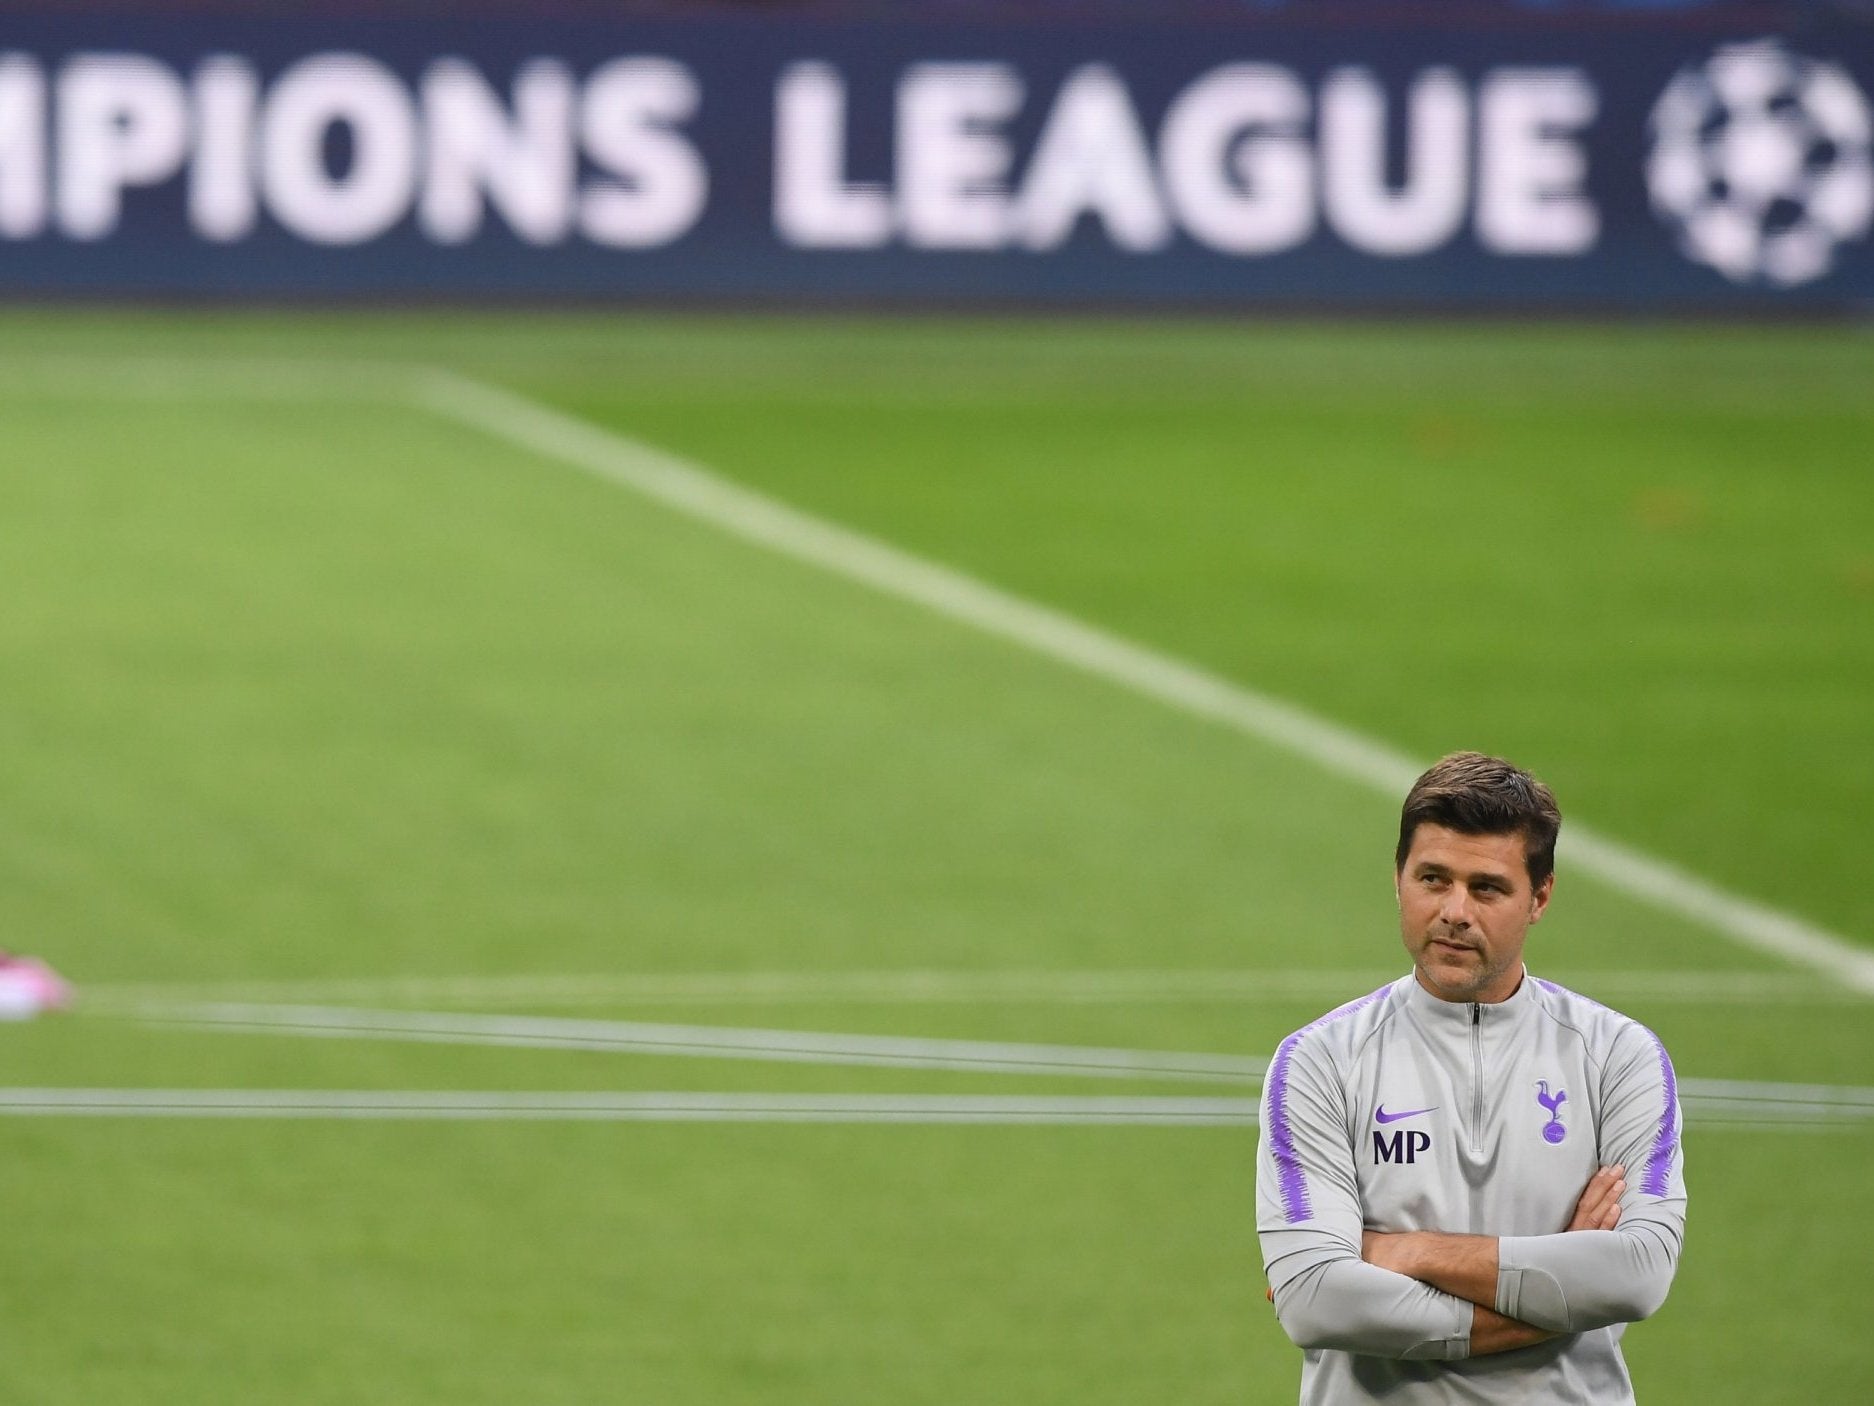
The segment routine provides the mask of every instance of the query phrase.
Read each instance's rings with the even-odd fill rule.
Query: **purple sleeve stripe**
[[[1292,1225],[1310,1219],[1312,1213],[1305,1173],[1294,1145],[1293,1130],[1288,1107],[1288,1072],[1293,1053],[1305,1036],[1323,1026],[1358,1011],[1386,994],[1391,988],[1391,983],[1367,995],[1337,1008],[1291,1035],[1279,1047],[1268,1074],[1270,1138],[1285,1219]]]
[[[1295,1150],[1287,1105],[1288,1069],[1293,1050],[1310,1026],[1289,1036],[1279,1047],[1268,1075],[1271,1140],[1274,1158],[1278,1171],[1278,1182],[1286,1220],[1292,1224],[1307,1220],[1312,1214],[1304,1173]]]
[[[1664,1103],[1659,1125],[1641,1183],[1642,1192],[1651,1196],[1662,1197],[1668,1194],[1672,1162],[1679,1145],[1679,1126],[1674,1069],[1662,1042],[1649,1029],[1648,1033],[1658,1054],[1663,1088]]]
[[[1675,1072],[1663,1044],[1651,1030],[1641,1027],[1654,1046],[1659,1060],[1664,1103],[1660,1118],[1640,1182],[1640,1190],[1647,1195],[1663,1197],[1669,1192],[1673,1159],[1679,1148],[1680,1131]],[[1598,1004],[1553,982],[1538,978],[1537,984],[1552,993],[1571,996],[1592,1005]]]

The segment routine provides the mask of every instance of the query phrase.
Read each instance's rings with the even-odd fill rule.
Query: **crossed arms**
[[[1299,1057],[1290,1066],[1284,1126],[1290,1135],[1272,1150],[1265,1136],[1263,1175],[1259,1177],[1259,1227],[1277,1315],[1297,1346],[1411,1360],[1468,1358],[1527,1346],[1555,1337],[1646,1318],[1662,1303],[1676,1268],[1683,1228],[1684,1195],[1674,1143],[1667,1176],[1657,1164],[1662,1097],[1671,1108],[1671,1095],[1641,1060],[1626,1061],[1608,1082],[1609,1112],[1600,1129],[1602,1146],[1617,1159],[1589,1179],[1565,1228],[1553,1234],[1502,1237],[1422,1231],[1387,1233],[1367,1229],[1356,1178],[1345,1140],[1345,1103],[1331,1070]],[[1629,1192],[1623,1168],[1644,1163],[1642,1187]]]
[[[1297,1345],[1409,1359],[1481,1356],[1532,1345],[1553,1337],[1648,1317],[1663,1301],[1677,1261],[1677,1228],[1642,1222],[1620,1231],[1621,1199],[1626,1190],[1623,1167],[1603,1167],[1588,1181],[1565,1231],[1553,1235],[1504,1238],[1436,1232],[1362,1232],[1359,1260],[1347,1255],[1324,1257],[1282,1280],[1274,1295],[1283,1326]]]
[[[1498,1237],[1430,1232],[1383,1232],[1363,1231],[1361,1257],[1364,1262],[1420,1282],[1472,1305],[1470,1356],[1480,1356],[1526,1346],[1557,1336],[1568,1325],[1538,1326],[1499,1310],[1499,1291],[1502,1268]],[[1564,1233],[1613,1231],[1620,1218],[1620,1197],[1625,1191],[1624,1166],[1600,1167],[1586,1186]],[[1608,1321],[1630,1321],[1650,1314],[1656,1303],[1628,1316]]]

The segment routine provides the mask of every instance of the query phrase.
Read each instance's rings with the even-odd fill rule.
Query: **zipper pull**
[[[1479,1025],[1481,1021],[1481,1003],[1472,1003],[1472,1008],[1473,1018],[1472,1022],[1473,1026]]]

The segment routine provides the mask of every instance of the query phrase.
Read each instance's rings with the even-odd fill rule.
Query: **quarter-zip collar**
[[[1413,973],[1407,977],[1406,1007],[1411,1017],[1442,1050],[1460,1102],[1452,1111],[1472,1156],[1481,1157],[1487,1153],[1486,1111],[1492,1079],[1489,1071],[1513,1041],[1519,1028],[1536,1013],[1539,1000],[1537,984],[1524,967],[1518,989],[1503,1001],[1490,1003],[1444,1001],[1427,990]]]
[[[1520,984],[1511,996],[1500,1002],[1484,1003],[1446,1001],[1430,993],[1417,978],[1416,972],[1409,974],[1404,981],[1406,1006],[1415,1019],[1429,1028],[1444,1031],[1453,1036],[1464,1036],[1473,1025],[1481,1025],[1493,1031],[1511,1028],[1532,1016],[1539,1007],[1538,983],[1524,967]]]

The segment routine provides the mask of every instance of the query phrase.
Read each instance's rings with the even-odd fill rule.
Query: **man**
[[[1503,760],[1466,752],[1446,757],[1419,778],[1404,802],[1394,871],[1402,935],[1414,972],[1313,1022],[1281,1043],[1266,1079],[1258,1169],[1258,1228],[1273,1299],[1283,1328],[1304,1352],[1303,1403],[1633,1402],[1632,1386],[1618,1345],[1626,1323],[1649,1316],[1663,1302],[1679,1257],[1686,1205],[1674,1071],[1661,1043],[1640,1024],[1524,971],[1524,937],[1549,905],[1560,813],[1547,787]]]

